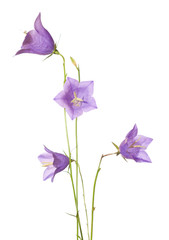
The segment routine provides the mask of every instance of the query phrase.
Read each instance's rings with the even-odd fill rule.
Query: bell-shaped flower
[[[53,182],[55,175],[59,172],[63,171],[69,164],[69,158],[66,156],[62,154],[54,152],[50,150],[46,147],[44,147],[44,148],[46,152],[38,156],[38,158],[42,164],[43,167],[47,167],[46,168],[43,175],[43,180],[45,180],[49,178],[51,178],[52,183]]]
[[[66,111],[72,120],[78,117],[84,113],[82,112],[87,112],[89,111],[97,108],[95,100],[92,96],[93,93],[94,83],[93,81],[87,81],[79,82],[76,80],[69,77],[67,77],[67,79],[64,85],[64,90],[59,93],[54,99],[60,106],[66,109]]]
[[[136,135],[138,134],[138,129],[136,125],[137,124],[135,124],[132,130],[127,134],[125,139],[120,145],[119,149],[119,153],[126,159],[132,159],[136,161],[137,162],[151,162],[151,161],[148,155],[145,151],[150,143],[151,143],[153,139],[151,138],[140,135]]]
[[[32,53],[42,55],[46,55],[54,53],[55,49],[56,51],[56,46],[53,39],[50,34],[43,26],[41,20],[41,15],[39,12],[39,14],[35,21],[34,26],[35,29],[30,31],[27,33],[20,50],[15,54],[17,55],[23,53]]]

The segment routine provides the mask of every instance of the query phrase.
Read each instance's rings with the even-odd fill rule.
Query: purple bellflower
[[[15,54],[17,55],[23,53],[32,53],[42,55],[46,55],[54,53],[55,51],[57,52],[55,43],[49,32],[43,27],[41,20],[41,13],[39,13],[39,14],[35,21],[34,26],[35,29],[30,31],[27,33],[20,50]]]
[[[65,108],[67,112],[72,120],[78,117],[84,113],[82,112],[86,112],[97,108],[95,100],[92,96],[93,92],[94,83],[93,81],[89,81],[79,82],[76,80],[69,77],[68,76],[64,86],[64,90],[59,93],[54,99],[61,107]]]
[[[59,172],[63,171],[69,164],[69,158],[66,156],[62,154],[54,152],[50,150],[46,147],[44,147],[46,153],[44,153],[38,156],[38,158],[42,164],[43,167],[47,167],[44,172],[43,176],[43,180],[48,180],[46,179],[51,178],[52,183],[53,182],[55,175]]]
[[[136,161],[137,162],[151,162],[151,161],[148,155],[145,151],[148,146],[152,141],[154,139],[140,135],[136,135],[138,134],[138,129],[136,125],[136,123],[133,128],[126,136],[125,140],[120,144],[119,151],[122,156],[126,159],[132,159]]]

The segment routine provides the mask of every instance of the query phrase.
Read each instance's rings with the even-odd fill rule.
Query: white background
[[[37,158],[39,154],[43,153],[43,144],[57,152],[67,151],[64,125],[63,110],[53,100],[57,93],[62,90],[63,77],[62,60],[56,55],[43,62],[44,57],[31,54],[25,54],[14,57],[15,53],[19,50],[25,36],[22,32],[31,30],[37,15],[41,12],[43,25],[51,34],[57,43],[60,37],[58,49],[66,57],[66,71],[70,77],[77,78],[77,73],[69,58],[72,55],[80,65],[81,71],[81,80],[95,80],[94,96],[98,105],[98,109],[85,114],[79,118],[78,124],[79,136],[79,159],[84,179],[89,217],[90,213],[93,181],[101,154],[116,151],[110,142],[114,141],[118,146],[136,122],[140,134],[150,137],[154,139],[147,151],[153,164],[138,164],[131,160],[127,163],[120,157],[108,157],[104,159],[97,183],[95,205],[94,239],[139,240],[161,239],[168,240],[169,236],[168,222],[169,218],[169,161],[168,157],[169,135],[169,117],[168,113],[169,91],[168,85],[169,77],[169,6],[167,0],[119,0],[115,1],[69,0],[28,1],[22,0],[8,1],[1,2],[0,13],[1,36],[0,41],[0,114],[0,145],[1,149],[0,172],[0,189],[1,193],[0,202],[0,239],[5,240],[17,239],[18,240],[75,239],[76,231],[75,219],[64,213],[75,213],[71,184],[68,174],[63,172],[56,175],[54,183],[42,181],[43,170]],[[74,122],[69,121],[72,154],[75,156],[74,127]],[[80,206],[85,239],[87,239],[84,209]]]

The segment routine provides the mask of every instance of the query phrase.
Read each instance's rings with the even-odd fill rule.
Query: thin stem
[[[90,240],[89,229],[88,215],[87,210],[86,202],[85,197],[85,192],[84,183],[81,171],[80,166],[76,161],[76,165],[77,164],[79,169],[79,173],[81,181],[83,193],[84,206],[85,208],[86,218],[87,224],[86,223],[87,227],[88,240]]]
[[[78,73],[78,80],[80,83],[80,66],[78,64],[78,69],[77,67]]]
[[[100,172],[101,168],[100,168],[102,160],[104,157],[109,156],[117,153],[109,153],[111,154],[106,154],[101,156],[98,167],[95,178],[93,188],[92,204],[91,217],[91,236],[90,240],[92,240],[93,236],[93,228],[94,212],[95,208],[94,206],[95,192],[96,184],[99,172]]]
[[[77,129],[77,117],[75,120],[75,131],[76,145],[76,163],[77,161],[76,170],[76,194],[77,208],[77,213],[78,211],[78,144]],[[78,232],[79,228],[78,223],[78,218],[77,221],[77,240],[78,240]]]
[[[76,118],[75,121],[75,131],[76,147],[76,164],[77,162],[76,167],[76,194],[77,212],[77,214],[79,210],[78,209],[78,137],[77,128],[77,124],[78,118]],[[78,240],[78,235],[79,229],[78,218],[77,220],[77,240]],[[80,83],[80,70],[78,66],[78,79]]]
[[[59,53],[59,54],[62,58],[63,59],[63,63],[64,77],[64,85],[66,81],[66,76],[67,76],[65,68],[65,59],[63,55]]]
[[[74,184],[72,171],[71,156],[70,145],[69,140],[68,129],[67,124],[66,109],[64,109],[64,116],[65,122],[66,136],[68,148],[69,157],[69,161],[70,175],[73,191],[74,198],[76,210],[77,214],[76,213],[77,223],[77,227],[78,225],[80,229],[81,239],[83,240],[83,235],[81,226],[80,219],[78,211],[78,204],[77,200],[76,195]],[[63,55],[59,53],[60,56],[62,57],[63,61],[64,78],[64,85],[66,81],[66,77],[67,73],[66,75],[65,64],[65,59]],[[78,232],[77,234],[77,240],[78,240],[79,236],[78,237]]]
[[[74,184],[72,171],[71,156],[70,146],[69,141],[68,133],[67,122],[66,111],[64,108],[64,117],[65,121],[66,135],[68,147],[69,156],[69,160],[70,176],[72,185],[74,198],[75,202],[75,205],[77,214],[76,216],[78,225],[80,229],[81,239],[83,240],[83,235],[81,226],[80,219],[78,211],[78,208],[76,194]]]

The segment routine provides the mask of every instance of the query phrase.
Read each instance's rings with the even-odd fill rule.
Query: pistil
[[[74,106],[79,107],[80,107],[80,103],[84,101],[82,99],[77,97],[76,92],[74,92],[74,99],[70,102],[73,103]]]

